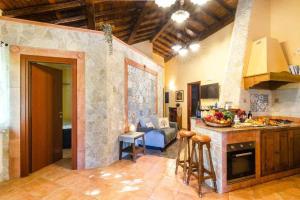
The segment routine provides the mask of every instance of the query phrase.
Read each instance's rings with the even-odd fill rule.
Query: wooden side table
[[[119,154],[119,160],[123,159],[122,158],[122,153],[124,152],[129,153],[132,157],[133,161],[135,161],[138,153],[144,153],[145,155],[145,141],[144,132],[128,132],[130,133],[126,133],[119,136],[119,143],[120,147]],[[142,138],[143,143],[143,147],[136,146],[135,143],[137,139]],[[131,144],[127,147],[123,148],[123,143],[128,143]]]

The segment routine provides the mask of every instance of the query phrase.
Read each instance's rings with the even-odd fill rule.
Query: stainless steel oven
[[[228,144],[227,147],[227,178],[228,182],[233,182],[250,178],[255,177],[255,142],[246,142],[244,143]]]

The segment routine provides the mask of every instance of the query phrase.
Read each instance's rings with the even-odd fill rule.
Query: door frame
[[[190,119],[191,111],[192,97],[191,99],[192,95],[192,85],[199,84],[199,94],[200,96],[200,91],[201,81],[195,81],[197,82],[192,82],[187,84],[187,127],[188,125],[187,129],[190,130],[191,130],[191,126]]]
[[[29,62],[44,62],[68,64],[72,65],[72,146],[72,169],[84,169],[85,165],[85,55],[83,52],[67,51],[48,49],[43,49],[12,45],[10,48],[10,59],[11,67],[16,70],[19,64],[20,76],[20,128],[15,130],[13,134],[10,134],[10,142],[9,147],[11,151],[9,153],[9,172],[11,178],[16,178],[22,176],[27,176],[29,173],[29,143],[28,136],[30,128],[29,95],[28,88],[29,90]],[[17,120],[17,116],[12,118]]]

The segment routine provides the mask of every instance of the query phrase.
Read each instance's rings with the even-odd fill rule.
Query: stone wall
[[[4,130],[0,132],[0,182],[8,179],[8,131]]]
[[[0,19],[0,38],[9,44],[47,49],[56,49],[68,51],[77,51],[84,52],[86,56],[85,70],[86,100],[85,98],[86,116],[86,137],[85,164],[87,168],[104,166],[110,164],[118,159],[118,152],[117,137],[122,133],[124,126],[124,59],[127,57],[152,69],[158,72],[159,85],[158,86],[158,106],[159,114],[162,115],[163,103],[162,95],[163,93],[163,82],[164,72],[162,68],[145,56],[117,39],[113,39],[113,54],[109,56],[107,45],[104,41],[103,33],[63,27],[38,23],[33,23],[23,20],[13,20],[2,17]],[[10,92],[12,101],[11,104],[11,113],[16,119],[20,119],[20,69],[10,69]],[[20,127],[18,120],[11,121],[18,130]]]

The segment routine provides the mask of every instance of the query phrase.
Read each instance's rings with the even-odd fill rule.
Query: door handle
[[[248,152],[246,153],[236,154],[235,157],[242,157],[250,155],[252,155],[252,152]]]
[[[59,112],[59,118],[63,118],[63,112]]]

